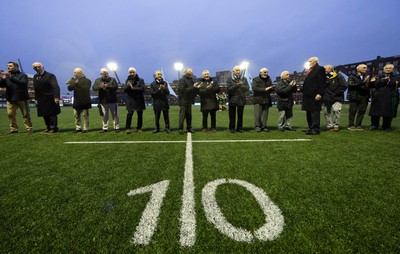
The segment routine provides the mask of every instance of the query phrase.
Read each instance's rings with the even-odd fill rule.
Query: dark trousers
[[[229,129],[231,130],[235,130],[236,112],[237,110],[237,130],[242,130],[243,128],[243,118],[244,106],[229,106]]]
[[[137,125],[136,129],[138,130],[142,129],[143,117],[143,110],[138,110],[137,113],[137,117],[138,117],[137,121]],[[126,129],[131,129],[131,124],[134,112],[135,111],[128,111],[126,121]]]
[[[187,130],[190,130],[192,127],[192,106],[190,105],[183,105],[185,106],[180,106],[179,119],[179,129],[182,130],[183,130],[184,120],[186,119]]]
[[[207,129],[208,127],[208,114],[210,114],[211,120],[211,129],[216,129],[216,110],[204,110],[206,111],[202,111],[203,118],[202,119],[202,125],[203,129]]]
[[[382,129],[386,130],[387,129],[391,128],[392,117],[382,117],[383,119],[382,125]],[[371,116],[371,126],[377,127],[377,128],[379,127],[380,117],[381,116]]]
[[[53,116],[45,116],[43,117],[47,128],[47,130],[51,130],[58,131],[58,119],[57,115]]]
[[[159,122],[161,114],[162,111],[164,120],[165,126],[165,128],[168,129],[170,128],[169,115],[169,110],[164,110],[160,111],[154,111],[155,117],[155,122],[156,130],[160,130],[160,126]]]
[[[316,131],[316,132],[320,132],[320,111],[308,111],[307,109],[306,113],[307,121],[309,130]]]
[[[365,97],[362,98],[356,101],[350,101],[349,106],[349,127],[354,126],[361,126],[363,118],[365,114],[368,104],[368,99]]]

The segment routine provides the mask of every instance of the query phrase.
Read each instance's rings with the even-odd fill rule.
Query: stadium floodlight
[[[304,69],[306,70],[310,69],[310,63],[308,61],[304,63]]]
[[[180,79],[180,72],[183,68],[183,64],[179,62],[175,62],[177,63],[174,63],[174,67],[178,72],[178,79]]]
[[[241,70],[246,70],[248,68],[249,64],[249,62],[245,61],[243,61],[239,66]]]
[[[108,64],[107,62],[107,68],[113,72],[117,80],[119,85],[121,85],[121,83],[116,71],[118,67],[117,63],[113,62],[109,62]]]

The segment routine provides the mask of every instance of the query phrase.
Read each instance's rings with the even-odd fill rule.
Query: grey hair
[[[184,71],[184,75],[185,75],[190,72],[192,72],[194,71],[190,68],[185,68]]]
[[[367,65],[363,64],[359,64],[356,68],[358,72],[362,67],[367,67]]]
[[[281,79],[282,79],[286,73],[289,73],[289,71],[285,70],[283,72],[282,71],[280,75]]]

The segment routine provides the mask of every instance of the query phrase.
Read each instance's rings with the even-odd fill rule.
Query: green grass
[[[394,132],[375,131],[351,132],[344,128],[340,133],[322,132],[320,136],[307,136],[302,132],[277,132],[277,108],[271,108],[269,121],[272,131],[268,133],[256,133],[253,129],[253,106],[246,106],[244,125],[247,132],[232,134],[227,131],[228,112],[217,112],[218,133],[202,133],[200,108],[194,106],[193,125],[198,132],[192,135],[193,141],[201,140],[288,139],[311,138],[310,142],[193,143],[193,152],[196,211],[196,243],[193,247],[180,248],[180,213],[182,201],[185,154],[185,143],[141,144],[64,144],[68,141],[148,141],[165,140],[186,141],[186,136],[177,133],[178,108],[173,106],[170,113],[173,132],[153,134],[154,116],[151,106],[144,113],[144,132],[128,134],[111,132],[100,135],[101,120],[96,109],[91,109],[90,122],[91,131],[86,134],[73,134],[74,122],[71,108],[63,108],[59,120],[60,133],[52,136],[39,134],[45,128],[42,118],[36,117],[36,109],[31,110],[35,133],[29,136],[23,132],[20,112],[18,116],[21,134],[7,135],[8,121],[5,109],[0,109],[0,153],[0,253],[205,253],[400,253],[399,199],[400,195],[399,142],[400,123],[397,117],[393,122]],[[237,242],[220,233],[206,218],[201,199],[202,188],[208,183],[221,178],[243,180],[261,188],[281,211],[285,221],[284,230],[276,240],[264,242],[259,240],[248,243]],[[243,187],[231,184],[219,186],[216,192],[218,204],[226,219],[236,227],[255,230],[263,224],[265,217],[255,198]],[[169,179],[170,184],[163,202],[156,231],[149,245],[137,247],[130,242],[150,197],[149,193],[127,197],[129,191]],[[293,124],[300,129],[305,128],[305,114],[296,107]],[[126,109],[120,108],[121,127],[125,126]],[[342,112],[342,126],[347,126],[347,106]],[[370,123],[367,115],[364,120],[365,127]],[[134,115],[133,127],[137,123]]]

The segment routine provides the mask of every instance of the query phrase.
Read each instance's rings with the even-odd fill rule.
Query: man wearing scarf
[[[336,132],[340,131],[340,119],[342,104],[344,100],[344,93],[347,88],[347,83],[344,77],[340,74],[335,71],[333,65],[325,65],[324,67],[327,79],[325,92],[323,98],[323,106],[324,114],[326,122],[326,130],[332,130]]]
[[[107,69],[102,67],[101,72],[101,77],[96,79],[92,88],[94,91],[98,91],[99,97],[99,102],[101,109],[103,113],[102,120],[103,126],[100,132],[103,133],[108,131],[109,112],[110,110],[113,118],[113,124],[115,132],[119,132],[119,118],[118,114],[117,93],[118,85],[115,79],[110,77]]]
[[[319,61],[317,57],[311,57],[308,61],[310,68],[307,73],[303,85],[303,99],[302,110],[306,111],[307,122],[308,124],[308,128],[306,131],[307,135],[320,135],[320,115],[322,100],[322,96],[324,94],[326,83],[325,69],[318,65],[318,60]]]
[[[137,121],[136,132],[142,132],[143,114],[143,110],[145,110],[145,103],[144,98],[145,84],[144,80],[137,75],[135,68],[131,67],[128,69],[129,75],[126,81],[125,86],[124,92],[127,93],[127,97],[126,108],[128,112],[126,120],[126,134],[130,134],[132,132],[131,128],[131,124],[134,111],[138,112],[137,113]]]
[[[254,110],[254,116],[255,130],[258,132],[265,131],[263,132],[268,132],[267,124],[269,109],[272,105],[271,95],[270,94],[274,88],[271,79],[268,74],[268,69],[263,67],[260,71],[259,76],[254,78],[252,81],[253,96]]]

